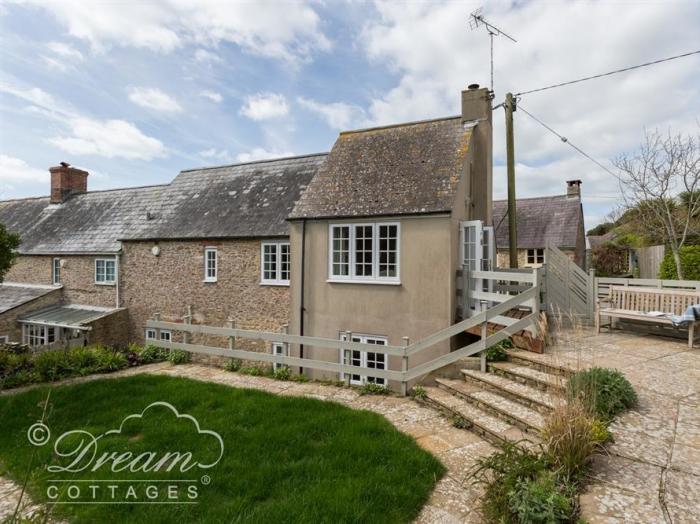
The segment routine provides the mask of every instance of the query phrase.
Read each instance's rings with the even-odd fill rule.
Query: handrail
[[[495,280],[501,280],[514,281],[528,283],[534,283],[534,277],[533,273],[521,273],[505,271],[479,271],[475,270],[470,272],[470,276],[480,279]]]

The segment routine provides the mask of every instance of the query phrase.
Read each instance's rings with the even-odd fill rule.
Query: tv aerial
[[[469,16],[469,26],[471,30],[475,30],[482,26],[486,28],[490,38],[490,65],[491,91],[494,92],[494,36],[503,36],[517,44],[517,40],[486,20],[483,15],[483,6],[473,11]]]

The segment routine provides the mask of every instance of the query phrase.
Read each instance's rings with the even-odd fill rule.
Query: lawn
[[[44,421],[51,431],[48,443],[36,447],[28,442],[28,428],[41,419],[49,388],[42,388],[15,395],[0,397],[0,461],[3,474],[21,480],[31,468],[29,491],[36,502],[49,502],[49,495],[64,504],[49,504],[54,515],[72,522],[366,522],[409,522],[415,518],[444,470],[443,465],[379,415],[313,399],[285,397],[170,377],[137,376],[52,388]],[[80,471],[50,472],[46,465],[67,467],[73,461],[75,470],[87,464],[92,452],[85,433],[64,437],[57,447],[64,456],[56,454],[56,441],[65,431],[84,430],[96,436],[119,427],[125,417],[140,413],[157,400],[168,402],[181,414],[189,414],[199,422],[199,433],[193,422],[160,405],[148,409],[141,418],[132,417],[123,423],[121,432],[98,438],[95,457],[114,456],[129,452],[143,460],[130,466],[135,469],[147,462],[145,453],[193,452],[193,460],[212,467],[203,470],[197,466],[183,473],[177,468],[187,464],[171,458],[162,464],[172,466],[173,471],[122,471],[129,463],[110,460],[92,472],[97,459]],[[111,500],[122,504],[78,504],[74,503]],[[223,441],[223,456],[218,439],[206,431],[217,432]],[[91,451],[81,457],[78,449]]]

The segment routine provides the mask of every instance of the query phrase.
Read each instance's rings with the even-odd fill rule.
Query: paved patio
[[[595,334],[591,330],[565,331],[556,345],[545,354],[533,356],[544,361],[567,365],[576,369],[592,366],[614,367],[623,371],[638,391],[640,402],[636,409],[622,415],[611,427],[616,442],[609,447],[609,455],[596,458],[590,485],[581,498],[583,515],[588,523],[700,523],[700,349],[689,350],[683,341],[620,332]],[[241,375],[206,366],[192,364],[177,366],[158,364],[129,369],[119,373],[74,379],[69,382],[114,378],[139,373],[149,373],[180,376],[232,386],[259,389],[282,395],[306,396],[339,402],[357,409],[367,409],[382,414],[400,430],[415,437],[418,444],[438,456],[448,469],[446,476],[439,482],[416,522],[423,523],[481,522],[478,506],[480,489],[469,481],[469,472],[478,458],[492,452],[494,448],[471,432],[453,428],[449,421],[431,409],[423,407],[406,398],[374,396],[361,396],[354,390],[313,383],[280,382],[266,378]],[[0,491],[6,504],[0,504],[0,520],[11,503],[13,486],[0,478]]]
[[[569,366],[575,369],[594,366],[620,369],[634,386],[639,398],[639,407],[620,416],[610,427],[615,441],[609,448],[609,456],[598,457],[593,468],[593,479],[581,499],[583,515],[588,523],[700,523],[700,349],[689,350],[686,341],[620,331],[596,333],[587,329],[565,332],[555,347],[536,358]]]

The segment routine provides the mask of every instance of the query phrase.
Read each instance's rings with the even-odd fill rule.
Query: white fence
[[[498,293],[489,293],[486,299],[499,304],[411,344],[406,337],[404,346],[377,345],[351,341],[351,335],[344,340],[270,332],[266,332],[215,326],[160,321],[158,317],[146,322],[146,327],[156,330],[156,339],[150,343],[163,348],[184,350],[189,352],[255,361],[261,361],[337,373],[347,376],[351,374],[370,375],[400,383],[402,394],[406,394],[408,383],[431,372],[472,355],[480,354],[482,369],[486,367],[484,351],[489,347],[525,329],[535,332],[539,311],[539,289],[536,272],[531,274],[513,273],[506,274],[509,280],[534,284],[525,291],[514,296]],[[420,353],[437,344],[479,325],[482,339],[409,369],[409,357]],[[345,363],[339,357],[345,350],[357,350],[401,357],[401,370],[378,369],[355,366]],[[251,339],[284,344],[286,348],[285,355],[278,355],[234,348],[236,338]],[[289,356],[290,345],[302,345],[329,350],[329,360],[319,360]],[[187,341],[192,333],[228,338],[228,348],[193,344]],[[180,331],[185,335],[183,342],[168,342],[160,340],[160,330]],[[529,308],[530,313],[521,320],[504,316],[507,311],[522,307]],[[500,279],[504,276],[502,272],[479,272],[479,278]],[[498,332],[488,335],[488,322],[495,322],[505,326]]]

